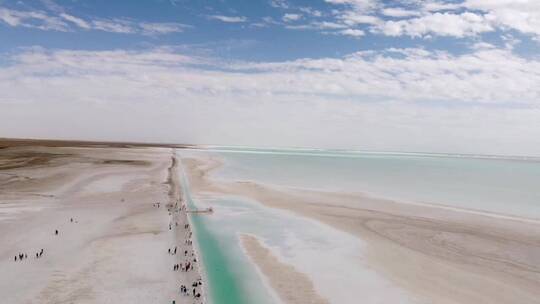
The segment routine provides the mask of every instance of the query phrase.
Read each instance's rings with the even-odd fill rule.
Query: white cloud
[[[104,19],[100,20],[92,20],[92,28],[94,29],[108,32],[129,34],[137,32],[133,26],[132,26],[131,22],[125,20],[119,19],[109,20]]]
[[[321,11],[313,9],[314,8],[308,7],[300,7],[298,8],[302,13],[316,17],[320,17],[323,15]]]
[[[379,0],[325,0],[325,2],[333,4],[349,5],[355,9],[356,10],[367,10],[376,8],[379,4]]]
[[[226,65],[218,64],[222,72],[212,72],[190,66],[202,62],[206,65],[212,65],[212,61],[183,55],[166,48],[145,52],[112,51],[108,52],[59,51],[47,52],[38,49],[26,52],[14,58],[14,66],[2,69],[1,83],[13,83],[19,76],[46,75],[68,72],[72,75],[91,75],[102,76],[112,71],[117,75],[124,75],[130,79],[145,74],[154,74],[160,79],[167,75],[171,83],[187,77],[193,79],[183,84],[186,88],[207,87],[210,91],[226,93],[237,92],[281,92],[296,96],[305,94],[312,95],[332,93],[344,98],[377,95],[384,99],[417,100],[446,100],[460,102],[473,101],[477,103],[520,103],[536,105],[540,102],[540,88],[536,84],[540,82],[540,62],[521,58],[506,50],[488,48],[484,47],[470,54],[459,56],[453,56],[444,52],[432,52],[422,49],[389,49],[383,52],[361,52],[339,59],[305,59],[293,61],[266,63],[239,62]],[[43,81],[54,79],[43,76]],[[18,73],[11,75],[6,71]],[[154,82],[149,79],[148,85]],[[8,90],[0,90],[5,94]],[[403,55],[396,58],[395,54]]]
[[[381,21],[378,17],[370,15],[366,15],[362,13],[358,13],[353,11],[348,11],[350,12],[346,12],[339,16],[340,21],[348,25],[366,24],[370,24],[375,25],[380,23]]]
[[[421,100],[443,100],[459,102],[492,103],[512,103],[539,104],[540,88],[535,88],[540,79],[540,75],[537,71],[540,67],[540,62],[522,59],[505,50],[482,50],[471,54],[455,57],[445,53],[433,53],[420,49],[406,49],[403,58],[381,54],[377,55],[360,53],[340,60],[331,59],[311,60],[304,60],[285,63],[251,65],[250,68],[259,68],[266,72],[270,71],[289,81],[274,85],[285,91],[287,87],[298,92],[305,89],[304,93],[318,94],[331,93],[344,96],[371,96],[376,99]]]
[[[340,9],[333,10],[333,14],[334,14],[337,22],[345,24],[349,26],[353,26],[361,24],[367,24],[372,25],[380,23],[380,19],[375,14],[375,10],[381,5],[378,0],[325,0],[325,2],[336,5],[341,5]]]
[[[40,0],[40,2],[49,10],[58,13],[62,13],[64,10],[60,5],[56,4],[54,0]],[[23,1],[19,2],[22,3],[22,2]]]
[[[137,140],[234,144],[311,146],[485,153],[540,154],[540,141],[533,130],[540,130],[540,61],[523,59],[504,49],[480,48],[472,53],[459,56],[419,49],[391,49],[384,51],[361,52],[341,58],[305,59],[280,62],[235,62],[227,64],[220,60],[187,56],[168,48],[140,51],[51,51],[35,48],[11,57],[11,64],[0,67],[0,136],[48,136],[85,137],[90,139]],[[148,125],[160,121],[160,131],[157,135]],[[25,125],[13,117],[26,117]]]
[[[477,42],[472,45],[471,48],[475,50],[488,49],[494,49],[497,47],[494,45],[489,43],[483,42]]]
[[[167,34],[172,33],[183,32],[188,26],[178,23],[141,23],[138,25],[142,28],[142,33],[146,35],[156,35]]]
[[[267,16],[262,18],[263,22],[268,24],[272,24],[277,25],[275,24],[279,24],[281,23],[277,21],[272,18],[272,17]]]
[[[19,26],[22,27],[33,28],[43,30],[68,31],[69,29],[68,25],[59,18],[54,16],[48,16],[45,12],[39,11],[25,11],[13,10],[1,7],[0,8],[0,21],[10,26],[15,27]]]
[[[298,14],[287,13],[283,15],[282,20],[285,22],[297,21],[301,19],[302,17],[302,15]]]
[[[86,29],[91,29],[91,25],[86,21],[82,19],[65,13],[61,13],[60,16],[61,17],[67,21],[68,21],[76,25],[81,28]]]
[[[517,1],[503,0],[493,1],[495,0],[466,0],[463,4],[465,8],[484,11],[491,20],[495,23],[504,28],[514,29],[523,33],[540,36],[540,1],[534,0],[521,0]]]
[[[338,6],[333,11],[336,21],[351,26],[363,24],[370,28],[370,32],[394,36],[406,35],[414,37],[427,36],[451,36],[456,37],[475,36],[487,32],[498,30],[506,31],[515,30],[524,34],[532,35],[534,39],[540,40],[540,0],[470,0],[452,1],[448,0],[400,1],[389,4],[385,2],[374,0],[326,0],[326,2]],[[401,19],[399,20],[381,20],[382,16]]]
[[[270,2],[269,2],[272,7],[286,9],[290,7],[289,3],[285,0],[270,0]]]
[[[392,7],[394,8],[385,8],[381,10],[381,13],[386,16],[393,17],[408,17],[421,15],[418,11],[408,10],[402,8],[398,8]]]
[[[242,23],[247,21],[247,18],[242,16],[233,16],[215,15],[211,15],[207,17],[210,19],[218,20],[227,23]]]
[[[296,24],[294,25],[288,24],[284,26],[289,29],[300,30],[319,30],[325,33],[329,30],[345,29],[349,27],[348,26],[344,24],[340,23],[329,22],[323,21],[322,22],[316,21],[317,22],[313,22],[305,24]]]
[[[4,8],[0,8],[0,20],[11,26],[16,26],[20,25],[21,21],[24,17],[12,10],[9,10]]]
[[[357,29],[347,29],[339,31],[340,34],[348,36],[356,37],[360,37],[365,35],[365,32],[361,30]]]
[[[88,20],[62,12],[55,16],[42,11],[27,11],[13,10],[0,7],[0,21],[12,27],[22,27],[33,28],[43,30],[66,31],[74,31],[75,29],[92,30],[97,30],[114,33],[154,35],[167,34],[181,32],[190,26],[178,23],[157,23],[137,22],[120,18],[110,19],[92,19]],[[54,11],[61,11],[59,7]],[[52,1],[50,5],[55,4]]]
[[[375,32],[380,32],[389,36],[396,36],[407,35],[413,37],[420,37],[431,34],[442,36],[452,36],[457,37],[474,36],[486,32],[494,31],[496,29],[492,26],[492,22],[483,15],[466,12],[461,14],[443,13],[436,13],[416,18],[395,21],[391,20],[385,22],[372,29]]]
[[[312,23],[315,28],[320,29],[325,29],[323,30],[330,29],[342,29],[348,27],[345,25],[340,23],[336,23],[332,22],[323,21],[321,22],[316,22]]]
[[[452,2],[445,2],[428,0],[421,3],[421,9],[424,11],[430,12],[449,11],[453,11],[458,9],[461,8],[462,3]]]
[[[272,6],[289,10],[282,18],[283,22],[261,22],[251,23],[255,27],[264,27],[269,24],[280,24],[292,29],[320,29],[324,34],[325,24],[334,24],[335,29],[357,28],[365,32],[394,36],[427,37],[442,36],[463,37],[478,36],[484,33],[499,30],[506,32],[513,30],[529,35],[536,40],[540,40],[540,0],[471,0],[451,1],[447,0],[401,1],[391,3],[375,0],[324,0],[336,7],[323,17],[323,13],[310,7],[296,7],[283,0],[274,0],[269,2]],[[21,27],[59,31],[72,31],[77,29],[106,31],[115,33],[155,35],[183,32],[188,26],[174,22],[151,23],[119,18],[106,19],[86,18],[69,14],[52,2],[46,2],[49,12],[36,10],[32,11],[17,10],[0,7],[0,23],[13,27]],[[241,16],[209,15],[209,19],[230,23],[240,23],[247,22],[248,18]],[[306,18],[306,24],[289,25],[283,24]],[[511,43],[508,48],[514,47]]]
[[[516,38],[512,35],[510,34],[506,34],[508,35],[504,35],[501,37],[505,44],[506,49],[511,50],[517,45],[521,43],[522,42],[520,39]]]

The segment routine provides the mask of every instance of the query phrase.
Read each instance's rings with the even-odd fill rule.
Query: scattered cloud
[[[63,7],[59,5],[53,0],[39,0],[39,2],[40,2],[49,10],[56,13],[63,13],[64,11]]]
[[[183,32],[186,28],[190,28],[187,25],[178,23],[141,23],[138,25],[142,28],[142,33],[146,35],[160,35],[165,34]]]
[[[355,11],[349,11],[351,12],[346,12],[340,15],[338,18],[340,21],[348,25],[368,24],[375,25],[380,23],[381,21],[378,17],[361,13],[353,12]]]
[[[316,24],[335,24],[334,28],[348,29],[353,27],[366,33],[390,36],[429,37],[445,36],[458,38],[479,36],[485,33],[499,31],[507,33],[512,30],[529,36],[540,41],[540,1],[532,0],[511,1],[507,0],[451,0],[399,1],[391,3],[378,0],[324,0],[332,8],[324,12],[311,6],[296,6],[285,0],[269,0],[270,5],[283,11],[281,26],[291,29],[310,29],[324,31],[324,26],[317,27]],[[43,0],[41,2],[48,11],[31,9],[23,10],[0,7],[0,24],[12,27],[21,27],[52,31],[97,30],[115,33],[153,35],[160,35],[183,32],[188,26],[180,23],[172,22],[140,22],[123,18],[91,18],[78,16],[67,12],[53,1]],[[248,17],[223,15],[206,15],[208,19],[229,23],[243,23],[248,21]],[[278,25],[278,21],[252,22],[253,27],[264,27],[271,24]],[[287,25],[288,23],[303,20],[304,24]]]
[[[301,19],[302,19],[302,15],[298,14],[287,13],[283,15],[282,20],[285,22],[297,21]]]
[[[391,17],[407,17],[416,16],[420,15],[420,12],[412,10],[409,10],[401,8],[392,7],[390,8],[385,8],[381,10],[382,15],[388,16]]]
[[[242,23],[247,21],[247,18],[242,16],[233,16],[215,15],[209,15],[208,17],[209,19],[218,20],[227,23]]]
[[[92,27],[88,22],[82,19],[65,13],[61,13],[60,16],[62,18],[65,20],[70,22],[83,29],[91,29]]]
[[[96,120],[106,113],[105,125],[114,126],[119,114],[126,109],[138,109],[131,115],[142,120],[170,123],[171,130],[179,130],[187,124],[193,127],[188,134],[193,142],[216,142],[220,140],[242,144],[242,140],[256,141],[260,138],[280,144],[316,145],[321,142],[319,136],[332,139],[329,145],[351,147],[351,130],[360,130],[362,141],[371,142],[374,148],[382,137],[389,142],[400,143],[401,138],[422,134],[416,144],[420,145],[427,137],[433,146],[444,147],[451,141],[444,140],[459,133],[460,146],[476,145],[480,142],[492,142],[490,148],[499,149],[501,141],[519,143],[515,149],[528,147],[540,154],[540,140],[524,135],[540,128],[540,62],[539,58],[520,57],[518,48],[533,39],[540,40],[540,0],[414,0],[392,1],[366,0],[324,0],[327,10],[317,6],[297,6],[285,0],[268,0],[276,17],[240,16],[231,9],[227,15],[197,15],[202,18],[229,23],[248,23],[254,27],[279,26],[293,30],[310,30],[325,34],[340,35],[353,39],[373,35],[410,38],[453,37],[462,48],[462,52],[430,49],[438,47],[435,43],[426,48],[394,48],[367,50],[339,57],[313,59],[305,58],[272,62],[256,61],[226,61],[216,58],[187,55],[172,47],[133,51],[129,50],[101,51],[51,50],[32,48],[4,54],[0,68],[0,105],[15,104],[19,107],[3,106],[0,112],[0,130],[18,129],[21,125],[5,117],[17,117],[18,108],[37,115],[48,113],[45,118],[33,120],[55,126],[62,132],[71,119],[61,119],[46,111],[52,103],[60,109],[73,109],[71,123],[77,126],[81,106],[89,110],[90,120]],[[76,31],[101,31],[120,34],[163,35],[186,31],[190,25],[173,22],[152,22],[123,18],[101,18],[68,12],[49,0],[43,0],[42,10],[31,9],[27,6],[0,7],[0,26],[65,32]],[[139,133],[150,132],[135,124],[131,124]],[[169,140],[174,140],[175,132],[171,131]],[[80,133],[89,128],[81,124]],[[33,131],[44,129],[35,124]],[[494,40],[488,33],[497,33]],[[284,117],[278,124],[275,117]]]
[[[532,0],[511,1],[509,0],[498,1],[488,0],[466,0],[462,5],[468,9],[477,10],[484,12],[487,19],[491,20],[493,24],[498,26],[503,29],[512,29],[527,34],[531,34],[540,37],[540,1]]]
[[[507,34],[507,35],[500,36],[504,42],[505,46],[505,48],[509,50],[513,50],[515,46],[521,43],[522,41],[522,40],[517,38],[510,34]]]
[[[450,11],[454,11],[460,9],[462,6],[462,4],[458,2],[449,2],[439,1],[427,0],[427,1],[421,3],[421,10],[427,12],[431,12]]]
[[[413,37],[421,37],[430,35],[462,37],[469,36],[475,36],[481,33],[493,31],[495,30],[490,19],[483,15],[466,12],[461,14],[443,13],[436,13],[416,18],[395,21],[391,20],[382,23],[373,28],[373,32],[378,33],[382,33],[388,36],[398,36],[405,35]]]
[[[454,56],[445,52],[420,49],[392,49],[360,52],[339,58],[305,59],[275,62],[225,62],[216,58],[201,58],[185,55],[172,48],[161,48],[142,51],[92,51],[27,49],[16,55],[9,55],[10,64],[0,67],[0,104],[8,104],[0,114],[0,130],[12,130],[11,136],[36,135],[48,136],[43,131],[69,136],[82,136],[91,128],[93,138],[106,139],[178,141],[182,139],[195,143],[222,143],[314,146],[360,148],[354,142],[374,148],[395,149],[455,151],[448,138],[458,136],[461,149],[470,149],[474,152],[513,153],[523,151],[540,154],[540,141],[525,135],[540,128],[540,87],[540,61],[520,58],[508,50],[482,47],[469,54]],[[158,137],[146,125],[159,120],[163,130]],[[12,118],[24,114],[28,122],[23,126]],[[451,107],[432,106],[442,103],[455,105]],[[128,112],[130,119],[124,121],[121,114]],[[52,104],[58,111],[48,111]],[[381,145],[380,138],[385,138],[386,145]]]
[[[303,13],[307,15],[310,15],[316,17],[320,17],[324,14],[321,11],[314,9],[310,7],[299,7],[298,10]]]
[[[69,31],[69,26],[60,18],[53,16],[51,16],[46,13],[42,11],[22,11],[9,9],[0,7],[0,21],[9,26],[14,27],[20,27],[33,28],[43,30],[65,31]]]
[[[351,7],[356,11],[365,11],[374,9],[380,5],[379,0],[325,0],[325,2],[333,4],[343,5],[347,5]]]
[[[320,31],[324,33],[328,33],[329,30],[333,30],[344,29],[348,28],[348,26],[340,23],[327,22],[325,21],[320,22],[316,21],[317,22],[313,22],[304,24],[289,24],[285,25],[286,28],[296,30],[315,30]]]
[[[463,0],[457,1],[451,0],[402,1],[393,3],[389,5],[383,1],[373,0],[325,0],[330,4],[335,5],[334,13],[335,21],[327,20],[325,21],[342,23],[349,26],[358,25],[366,25],[363,29],[375,34],[381,34],[391,36],[429,37],[438,36],[447,36],[458,37],[477,36],[487,32],[515,30],[521,33],[531,35],[535,40],[540,40],[540,1],[532,0],[513,1],[509,0]]]
[[[98,30],[115,33],[122,33],[126,34],[135,33],[136,31],[135,29],[129,21],[121,19],[117,19],[109,20],[104,19],[100,20],[92,20],[92,28]]]
[[[492,44],[484,42],[477,42],[472,45],[471,48],[475,50],[490,49],[496,49],[496,46]]]
[[[321,22],[314,22],[313,24],[314,28],[321,29],[321,30],[336,29],[342,29],[347,27],[348,26],[341,23],[339,23],[323,21]]]
[[[365,35],[365,32],[361,30],[357,29],[347,29],[337,32],[343,35],[355,37],[360,37]]]
[[[148,69],[163,76],[168,75],[170,84],[186,77],[193,80],[182,85],[191,90],[201,86],[207,87],[208,91],[225,93],[242,92],[249,94],[268,92],[289,94],[293,96],[334,94],[343,98],[363,98],[378,93],[378,99],[390,100],[396,98],[406,101],[431,100],[443,100],[459,102],[525,104],[538,106],[540,101],[540,72],[540,61],[523,59],[506,50],[484,44],[479,46],[472,53],[459,56],[453,56],[445,52],[413,48],[399,49],[393,48],[380,51],[360,52],[340,58],[302,59],[293,61],[258,63],[248,62],[219,63],[220,72],[193,67],[200,62],[207,66],[220,60],[202,59],[177,53],[174,49],[163,48],[147,51],[105,51],[101,52],[83,51],[47,51],[40,49],[30,50],[12,58],[12,67],[1,69],[0,84],[16,84],[21,77],[35,77],[43,71],[43,76],[38,76],[44,81],[55,79],[55,75],[67,73],[71,75],[100,76],[114,70],[132,80],[135,75],[145,75],[135,71]],[[348,33],[355,35],[362,34],[351,29]],[[6,89],[0,91],[7,95],[10,90]]]
[[[43,11],[34,10],[32,11],[25,11],[9,9],[0,7],[0,22],[11,27],[20,27],[31,28],[48,31],[57,31],[70,32],[78,29],[87,30],[96,30],[114,33],[131,34],[156,35],[175,33],[183,31],[190,26],[178,23],[160,23],[136,22],[132,20],[119,18],[107,19],[99,18],[89,19],[85,19],[63,12],[59,7],[55,6],[55,11],[61,12],[56,15]],[[46,1],[47,6],[51,6],[55,3],[51,1]]]
[[[272,24],[280,24],[279,22],[275,20],[271,17],[269,16],[265,16],[267,17],[263,17],[262,19],[265,23]]]
[[[276,8],[288,9],[290,7],[289,3],[285,0],[270,0],[269,5]]]

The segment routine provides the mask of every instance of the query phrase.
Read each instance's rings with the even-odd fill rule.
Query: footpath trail
[[[171,270],[179,273],[177,276],[179,294],[175,303],[192,303],[197,304],[205,302],[203,283],[200,271],[199,262],[199,258],[193,246],[193,233],[189,223],[186,204],[182,199],[181,186],[178,174],[178,161],[173,150],[173,155],[171,158],[171,165],[168,169],[169,203],[165,206],[170,218],[168,229],[171,233],[171,245],[167,252],[172,257],[171,262]]]

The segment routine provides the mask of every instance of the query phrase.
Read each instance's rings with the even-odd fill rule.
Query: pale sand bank
[[[286,304],[301,304],[305,303],[316,304],[325,304],[329,303],[326,299],[322,298],[315,290],[310,278],[304,274],[297,271],[294,266],[283,263],[276,257],[272,253],[269,249],[262,245],[260,241],[255,236],[245,234],[241,236],[242,244],[250,257],[265,275],[269,278],[270,284],[277,293],[282,302]],[[287,277],[287,280],[283,280],[282,277]]]
[[[288,210],[303,216],[310,217],[359,237],[368,243],[366,257],[373,269],[387,277],[392,282],[414,294],[424,303],[537,303],[540,298],[540,225],[530,221],[518,221],[506,218],[501,218],[431,206],[412,205],[355,194],[295,190],[271,187],[248,181],[217,181],[210,178],[208,173],[221,165],[220,160],[206,157],[184,159],[192,189],[197,195],[235,195],[249,197],[271,207]],[[280,281],[292,283],[288,276],[282,275]],[[259,266],[269,278],[263,267]]]
[[[200,277],[197,262],[193,272],[173,272],[173,264],[184,263],[183,250],[193,251],[185,242],[189,232],[175,227],[169,231],[168,224],[178,222],[180,228],[188,221],[184,212],[167,212],[166,204],[180,200],[178,179],[170,174],[177,171],[172,167],[172,148],[113,148],[103,145],[98,148],[43,147],[29,146],[1,148],[0,156],[0,302],[13,304],[40,303],[76,303],[80,304],[123,303],[171,303],[173,299],[178,303],[202,303],[189,296],[181,296],[178,289],[181,284],[187,285],[191,291],[191,284]],[[21,252],[27,254],[29,258],[15,262],[14,256]],[[167,253],[168,248],[178,246],[178,254],[174,256]],[[39,259],[34,255],[43,248],[45,253]],[[155,207],[154,202],[161,202],[161,208]],[[60,235],[53,233],[57,229]]]

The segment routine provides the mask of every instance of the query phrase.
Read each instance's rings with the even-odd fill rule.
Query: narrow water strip
[[[202,260],[200,266],[208,284],[207,289],[208,299],[210,303],[217,304],[240,304],[249,303],[244,296],[230,267],[229,262],[221,247],[218,239],[205,227],[204,220],[200,215],[194,214],[189,214],[189,218],[195,235],[195,242]],[[189,181],[184,171],[180,156],[178,156],[180,164],[180,177],[183,196],[188,208],[196,209],[197,207],[191,196],[189,184]]]

